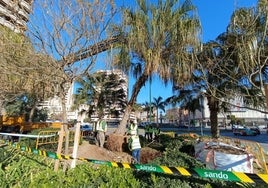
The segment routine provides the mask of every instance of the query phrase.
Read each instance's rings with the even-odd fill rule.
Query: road
[[[259,143],[263,148],[265,153],[268,154],[268,134],[267,134],[265,129],[261,130],[261,134],[256,136],[243,136],[237,135],[239,136],[234,135],[231,129],[222,129],[221,127],[220,131],[220,135],[223,136],[239,139],[254,141]],[[164,128],[164,127],[160,129],[163,131],[173,131],[177,133],[175,134],[179,134],[192,132],[196,133],[200,135],[204,134],[202,135],[210,135],[210,128],[203,128],[202,130],[199,128],[192,129],[188,130],[186,127],[186,129],[170,128]]]
[[[256,136],[236,136],[233,134],[231,129],[229,128],[226,129],[220,128],[220,135],[223,136],[239,139],[249,140],[257,142],[261,145],[265,153],[268,154],[268,134],[267,134],[265,129],[261,130],[261,134]],[[162,127],[164,126],[160,127],[161,131],[166,132],[174,131],[176,135],[177,134],[180,134],[192,132],[196,133],[200,135],[204,134],[202,135],[210,135],[210,128],[203,128],[202,130],[199,128],[198,127],[193,129],[193,128],[189,130],[187,128],[183,128],[179,129],[178,127]],[[108,134],[113,132],[116,128],[114,127],[108,127]],[[143,128],[139,128],[139,133],[140,135],[144,135],[144,130]]]
[[[261,131],[261,134],[256,136],[236,136],[231,132],[222,132],[221,134],[222,136],[226,136],[239,139],[249,140],[257,142],[261,145],[264,150],[265,153],[268,154],[268,133],[267,135],[266,131]]]

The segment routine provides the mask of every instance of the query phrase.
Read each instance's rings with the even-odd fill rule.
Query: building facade
[[[66,106],[67,118],[69,121],[78,120],[76,121],[81,121],[82,123],[88,118],[88,114],[86,113],[82,113],[80,112],[85,112],[89,110],[89,105],[87,104],[83,104],[78,107],[78,109],[73,110],[72,107],[74,103],[74,94],[76,93],[77,87],[76,83],[73,83],[73,84],[67,87],[66,85],[66,93],[65,102]],[[119,90],[123,90],[125,95],[124,94],[125,98],[121,99],[127,103],[128,93],[128,79],[127,77],[122,71],[118,70],[101,70],[96,72],[98,74],[103,74],[107,75],[116,74],[118,79],[121,80],[125,80],[120,82],[120,84],[115,88],[111,88],[115,91]],[[54,96],[54,97],[49,99],[49,100],[43,102],[38,105],[42,108],[46,108],[48,110],[49,118],[55,120],[56,115],[58,114],[62,114],[62,107],[60,98],[58,96]],[[111,124],[113,123],[117,123],[122,119],[124,108],[123,110],[121,105],[116,102],[111,102],[104,110],[106,116],[107,116],[108,120]],[[98,120],[98,114],[94,112],[91,116],[90,121],[94,122]],[[113,109],[119,112],[118,116],[114,116],[110,114],[110,109]],[[96,90],[101,90],[100,86],[96,86]]]
[[[118,124],[121,119],[122,119],[125,106],[126,106],[128,99],[128,78],[126,74],[120,70],[119,69],[115,69],[111,70],[100,70],[93,74],[98,74],[103,76],[107,82],[114,81],[108,79],[117,79],[113,82],[118,82],[118,83],[109,88],[114,94],[117,93],[121,93],[120,100],[115,99],[119,96],[114,96],[114,100],[110,98],[110,101],[106,101],[104,102],[105,106],[103,110],[104,114],[105,118],[106,117],[109,124]],[[77,119],[80,119],[82,123],[88,116],[88,114],[84,113],[82,114],[78,112],[85,111],[89,110],[89,105],[84,104],[82,105],[81,105],[77,111]],[[96,122],[98,119],[99,114],[98,113],[95,107],[92,111],[96,111],[91,115],[90,120],[92,122]],[[100,84],[100,85],[96,84],[96,90],[104,94],[107,92],[103,92],[101,87],[104,85]],[[91,106],[95,106],[98,101],[94,101],[91,105]],[[111,75],[116,75],[116,77],[115,77]]]
[[[27,26],[26,27],[30,12],[31,13],[32,10],[32,6],[33,0],[0,0],[0,25],[2,25],[9,28],[15,32],[18,33],[22,33],[26,30]]]
[[[209,126],[210,124],[210,112],[209,108],[207,104],[208,103],[207,98],[202,99],[201,107],[202,106],[201,111],[196,109],[194,113],[184,109],[180,109],[179,107],[168,109],[165,116],[167,121],[179,125],[180,123],[187,126],[192,123],[193,123],[197,126],[198,126],[202,123],[204,125]],[[218,121],[219,125],[228,125],[231,121],[229,117],[232,116],[238,119],[244,120],[246,124],[252,124],[253,122],[256,124],[262,125],[267,124],[267,115],[264,113],[259,111],[243,108],[243,104],[241,101],[239,102],[236,101],[235,103],[231,103],[236,106],[232,108],[227,112],[219,112],[218,115]]]

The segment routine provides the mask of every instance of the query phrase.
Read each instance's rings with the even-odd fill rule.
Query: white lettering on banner
[[[141,165],[140,168],[142,170],[156,171],[157,171],[156,168],[157,167],[149,166],[145,166]]]
[[[228,180],[228,175],[227,174],[223,174],[222,172],[217,173],[215,172],[204,172],[204,176],[207,178],[215,178]]]

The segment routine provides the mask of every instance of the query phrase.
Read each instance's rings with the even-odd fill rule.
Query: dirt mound
[[[78,157],[83,158],[99,160],[107,161],[122,162],[131,162],[131,155],[127,154],[129,153],[121,152],[113,152],[105,148],[102,148],[97,146],[93,144],[89,144],[89,143],[85,141],[80,145],[79,146],[77,154]]]
[[[154,149],[147,147],[143,148],[141,150],[141,163],[144,164],[148,163],[157,157],[161,156],[162,154],[162,153]]]
[[[86,141],[85,141],[80,145],[79,146],[77,154],[78,158],[83,158],[99,160],[117,162],[127,163],[131,163],[131,161],[132,157],[130,152],[118,152],[107,150],[109,149],[99,147],[93,144],[90,144]],[[141,164],[145,164],[149,162],[155,158],[161,155],[161,152],[158,151],[148,147],[145,147],[141,149]]]

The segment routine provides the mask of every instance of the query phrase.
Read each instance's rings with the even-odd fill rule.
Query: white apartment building
[[[267,124],[267,116],[266,114],[259,111],[243,108],[243,104],[242,102],[237,100],[232,103],[236,107],[231,108],[230,111],[226,112],[219,112],[218,115],[218,120],[219,124],[224,124],[224,123],[228,124],[230,121],[227,117],[231,115],[238,119],[244,119],[246,123],[255,123],[261,125]],[[209,108],[207,104],[208,102],[206,97],[202,102],[203,107],[201,111],[197,110],[193,113],[188,111],[189,110],[183,110],[179,108],[169,109],[167,111],[173,119],[170,119],[170,121],[176,123],[180,122],[180,121],[189,123],[192,120],[196,120],[197,124],[198,125],[201,121],[205,124],[207,124],[210,120],[210,112]]]
[[[116,91],[119,89],[123,89],[124,92],[126,97],[124,99],[127,104],[128,96],[128,78],[126,74],[120,70],[118,69],[113,69],[111,70],[100,70],[95,73],[106,74],[106,76],[108,76],[112,74],[116,74],[118,76],[118,80],[124,80],[125,82],[121,83],[119,87],[121,88],[111,88]],[[109,124],[116,124],[122,119],[123,113],[120,113],[118,117],[114,117],[110,114],[109,113],[107,108],[111,108],[116,109],[119,111],[121,111],[122,110],[119,104],[115,102],[105,109],[104,108],[105,115],[108,119],[107,121],[111,123]],[[87,114],[80,114],[79,112],[82,110],[86,110],[88,109],[88,105],[85,104],[80,106],[76,113],[77,117],[76,118],[83,122],[83,121],[87,116]],[[98,120],[98,114],[95,113],[91,115],[91,121],[94,122]],[[98,86],[97,87],[98,89]]]
[[[225,121],[227,124],[229,121],[227,117],[228,115],[232,115],[239,119],[244,119],[246,123],[253,122],[254,122],[258,124],[265,124],[267,118],[265,113],[263,113],[259,111],[243,108],[243,102],[238,100],[234,101],[232,101],[232,104],[236,106],[230,109],[230,111],[224,113],[222,112],[221,111],[218,115],[219,124],[220,123]],[[203,107],[204,111],[201,113],[200,111],[195,114],[197,114],[197,118],[202,118],[208,121],[210,116],[210,112],[207,104],[207,100],[208,99],[204,98]]]
[[[18,33],[23,33],[26,29],[26,25],[28,20],[29,14],[30,14],[32,10],[32,6],[33,0],[0,0],[0,25],[2,25],[9,28],[15,32]]]
[[[45,101],[43,101],[40,103],[39,104],[39,108],[43,108],[48,110],[48,115],[49,119],[53,119],[56,120],[52,117],[58,114],[61,114],[63,110],[62,107],[62,105],[60,97],[55,95],[55,96]],[[78,112],[70,110],[73,104],[73,95],[75,87],[75,84],[73,83],[70,85],[66,86],[65,105],[66,105],[67,119],[77,119],[78,115]]]
[[[66,94],[65,101],[67,114],[67,118],[69,121],[73,120],[77,120],[82,122],[83,124],[84,119],[88,117],[86,113],[79,113],[83,110],[87,111],[86,110],[88,109],[88,105],[84,104],[80,105],[79,109],[74,110],[73,112],[72,107],[72,106],[74,102],[74,97],[73,95],[76,91],[76,83],[73,83],[73,84],[67,87],[66,88]],[[47,108],[49,112],[49,116],[51,119],[53,115],[62,113],[62,107],[60,98],[58,96],[54,96],[54,97],[48,100],[43,102],[40,104],[41,108]],[[123,79],[126,81],[124,85],[123,83],[119,86],[125,91],[126,95],[126,103],[127,101],[128,95],[127,97],[128,91],[128,79],[127,77],[122,71],[118,70],[99,70],[101,71],[97,71],[97,73],[104,73],[108,75],[113,73],[119,76],[119,79]],[[107,114],[109,119],[107,120],[113,122],[117,122],[121,120],[123,114],[119,114],[119,118],[114,118],[112,117]],[[96,121],[98,117],[97,118],[97,114],[93,114],[91,117],[91,121]],[[109,107],[113,107],[117,108],[116,105],[118,104],[113,104]],[[109,110],[105,110],[103,111],[107,111]]]

